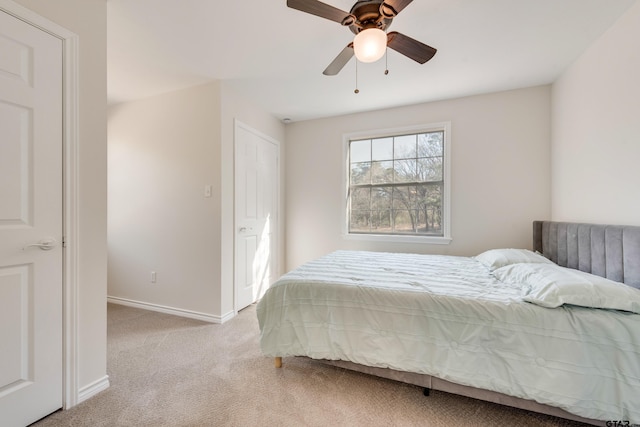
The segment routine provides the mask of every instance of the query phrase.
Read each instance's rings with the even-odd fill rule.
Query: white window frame
[[[451,122],[440,122],[429,124],[349,133],[343,135],[343,174],[342,178],[343,186],[342,209],[343,214],[342,229],[343,238],[350,240],[409,243],[434,244],[448,244],[452,241],[451,234],[451,217],[450,212],[451,190]],[[350,233],[348,228],[350,211],[348,206],[350,171],[349,156],[350,141],[354,140],[382,138],[407,134],[416,134],[425,133],[444,130],[444,164],[443,213],[443,236],[417,235],[402,235],[355,233]]]

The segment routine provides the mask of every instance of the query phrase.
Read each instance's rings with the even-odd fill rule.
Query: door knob
[[[23,250],[27,250],[29,248],[33,247],[37,247],[41,249],[46,251],[54,249],[58,243],[56,239],[52,238],[46,238],[41,240],[37,243],[29,244],[23,247]]]

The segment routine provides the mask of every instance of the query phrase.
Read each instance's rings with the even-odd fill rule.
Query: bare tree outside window
[[[349,233],[362,234],[419,235],[428,236],[443,236],[444,154],[444,130],[380,138],[353,140],[349,141]]]

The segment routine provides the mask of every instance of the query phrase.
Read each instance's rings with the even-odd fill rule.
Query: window
[[[433,243],[446,243],[450,241],[449,235],[448,200],[449,196],[448,163],[448,143],[449,123],[418,128],[382,132],[374,136],[351,135],[345,138],[347,149],[347,236],[384,236],[387,241],[387,236],[432,238]]]

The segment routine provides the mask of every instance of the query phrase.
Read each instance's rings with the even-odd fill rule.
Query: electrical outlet
[[[157,277],[156,273],[155,271],[151,271],[150,274],[150,279],[151,283],[156,283]]]

